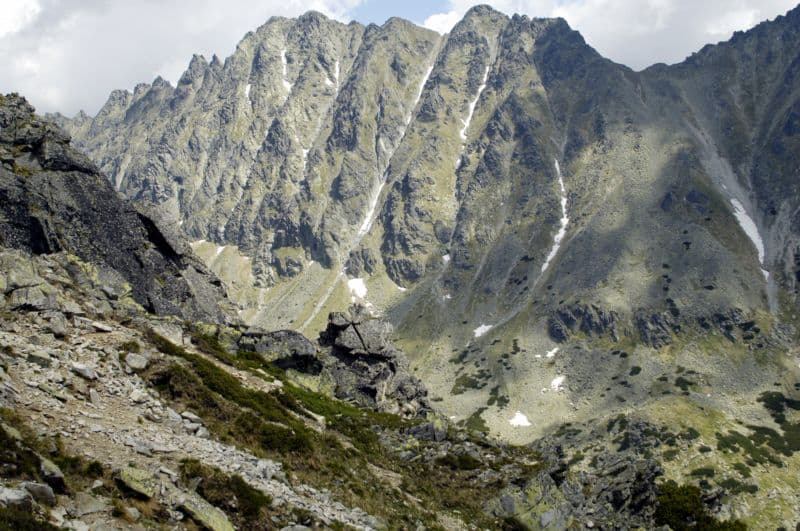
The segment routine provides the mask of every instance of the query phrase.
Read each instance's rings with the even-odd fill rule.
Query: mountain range
[[[698,484],[718,515],[758,525],[790,526],[800,519],[796,502],[798,375],[798,285],[800,281],[800,199],[797,156],[800,151],[800,8],[701,50],[677,65],[653,65],[639,73],[602,57],[561,19],[533,19],[477,6],[444,36],[395,17],[381,26],[339,23],[313,11],[295,19],[275,17],[245,36],[228,59],[194,57],[175,87],[161,78],[128,91],[114,91],[96,116],[47,116],[70,135],[32,116],[33,110],[15,100],[0,118],[9,146],[3,150],[1,243],[39,255],[67,251],[130,286],[131,300],[149,312],[217,325],[215,340],[226,342],[226,325],[252,340],[271,330],[317,335],[333,353],[318,366],[293,347],[283,368],[306,388],[371,405],[382,402],[382,379],[349,392],[352,341],[324,334],[352,329],[369,355],[359,309],[344,321],[334,316],[354,304],[393,326],[392,340],[410,357],[402,395],[438,412],[464,431],[486,433],[557,456],[586,473],[599,473],[609,447],[659,461],[630,473]],[[558,503],[573,502],[553,469],[546,487],[529,485],[516,501],[540,494],[531,522],[553,524],[545,514],[558,487]],[[92,186],[76,192],[68,176],[74,170],[86,175]],[[22,117],[32,141],[19,141],[14,112]],[[382,346],[390,329],[377,330]]]

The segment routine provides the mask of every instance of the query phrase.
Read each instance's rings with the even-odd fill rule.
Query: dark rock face
[[[556,310],[555,314],[548,319],[548,331],[550,336],[554,341],[563,342],[567,340],[571,334],[579,331],[591,335],[599,337],[610,335],[614,341],[619,340],[618,329],[619,315],[613,311],[606,311],[594,305],[575,305],[573,306],[563,306]]]
[[[305,373],[317,375],[322,371],[322,361],[319,356],[317,346],[300,333],[289,330],[266,332],[255,330],[248,330],[238,340],[238,349],[259,353],[269,357],[275,365],[285,370],[292,369]]]
[[[330,349],[329,358],[324,362],[335,384],[335,393],[338,398],[352,401],[363,407],[409,416],[420,416],[431,409],[427,397],[427,391],[418,379],[409,374],[408,362],[404,354],[393,346],[389,338],[392,330],[391,324],[366,316],[363,308],[354,307],[347,313],[334,313],[330,315],[327,328],[320,336],[320,344]]]
[[[38,254],[66,251],[103,269],[114,270],[131,285],[134,299],[149,311],[197,320],[229,321],[229,308],[219,303],[227,297],[219,280],[177,240],[166,235],[151,218],[133,208],[116,193],[110,183],[88,159],[70,146],[69,137],[55,125],[36,116],[32,107],[21,96],[9,95],[0,98],[0,244]]]
[[[661,313],[651,313],[644,310],[639,310],[634,317],[635,326],[639,334],[642,341],[646,344],[655,348],[661,348],[672,343],[673,337],[672,333],[676,325],[673,320],[669,315]]]
[[[545,467],[524,486],[510,486],[493,509],[498,516],[526,514],[526,524],[538,529],[559,529],[593,527],[600,529],[652,529],[658,491],[656,481],[663,473],[656,459],[642,456],[661,444],[658,436],[659,430],[647,422],[635,420],[620,427],[613,434],[620,443],[597,455],[585,470],[571,471],[571,464],[566,457],[567,451],[574,450],[575,442],[566,429],[537,441],[532,446],[541,456]],[[586,436],[594,442],[604,439],[605,435],[592,431]]]

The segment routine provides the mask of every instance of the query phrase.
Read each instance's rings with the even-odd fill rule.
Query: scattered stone
[[[125,507],[124,511],[125,511],[127,519],[131,521],[136,522],[141,518],[141,514],[139,510],[134,507]]]
[[[57,338],[63,338],[67,335],[68,325],[66,317],[60,312],[47,312],[44,316],[48,321],[48,325],[47,329]]]
[[[49,485],[33,482],[22,482],[20,487],[30,493],[34,500],[48,506],[55,506],[56,502],[56,497],[54,491]]]
[[[40,456],[40,471],[43,480],[58,493],[62,493],[66,492],[66,485],[64,475],[60,468],[54,463],[48,459]]]
[[[146,391],[142,389],[134,389],[129,396],[130,400],[136,403],[143,403],[149,400],[150,397]]]
[[[74,498],[74,507],[67,512],[74,518],[79,518],[88,515],[106,511],[108,508],[108,503],[104,500],[84,492],[78,492]]]
[[[54,398],[62,402],[67,402],[69,397],[65,394],[58,391],[54,388],[46,383],[41,382],[36,385],[40,390],[48,394]]]
[[[196,436],[200,438],[206,439],[210,438],[210,433],[207,428],[201,426],[195,433]]]
[[[123,486],[137,494],[149,499],[154,498],[158,490],[158,483],[155,477],[149,472],[136,468],[130,467],[126,467],[119,470],[117,477],[119,481]]]
[[[22,441],[22,436],[20,432],[15,428],[4,423],[0,423],[0,427],[3,431],[7,437],[17,441]]]
[[[32,509],[33,499],[27,490],[0,487],[0,506],[21,509],[27,511],[31,511]]]
[[[149,361],[146,357],[140,354],[134,353],[128,353],[125,358],[125,362],[127,366],[131,369],[135,371],[140,371],[146,369]]]
[[[47,368],[51,367],[53,361],[50,356],[46,352],[39,350],[28,353],[27,362],[32,363],[39,366],[43,368]]]
[[[85,379],[91,381],[96,380],[98,376],[95,369],[85,364],[73,362],[71,368],[72,372]]]
[[[227,517],[224,512],[208,503],[207,501],[196,495],[189,493],[185,493],[183,498],[179,504],[179,508],[188,514],[194,520],[211,531],[235,531],[235,529]]]
[[[201,424],[201,426],[203,422],[201,418],[195,414],[188,411],[185,411],[181,413],[182,417],[192,423]]]
[[[92,404],[96,406],[101,404],[101,399],[100,395],[95,389],[91,388],[89,390],[89,399]]]

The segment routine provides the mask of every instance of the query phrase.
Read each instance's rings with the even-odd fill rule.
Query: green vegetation
[[[121,352],[130,353],[141,353],[141,347],[139,343],[135,340],[132,340],[121,343],[118,348]]]
[[[679,485],[674,482],[670,481],[661,485],[655,513],[655,520],[657,525],[668,525],[673,531],[694,530],[721,531],[736,531],[745,530],[746,526],[740,521],[728,521],[720,522],[714,518],[702,500],[702,492],[698,487],[690,485]]]
[[[446,466],[454,470],[473,470],[481,466],[481,462],[468,454],[462,454],[458,455],[448,454],[437,459],[437,463],[443,466]]]
[[[0,508],[0,531],[58,531],[58,528],[38,518],[30,512],[22,510],[10,508]]]
[[[498,469],[511,462],[536,462],[536,453],[526,448],[508,448],[505,455],[514,456],[482,464],[467,456],[449,456],[439,461],[403,461],[395,454],[404,448],[401,436],[396,449],[380,441],[383,434],[393,438],[416,423],[393,415],[361,410],[351,405],[292,384],[284,373],[253,352],[227,353],[216,338],[195,334],[194,345],[209,357],[187,351],[152,332],[147,332],[147,340],[173,359],[154,364],[141,375],[151,382],[164,398],[180,407],[189,408],[200,416],[209,430],[222,440],[246,449],[259,456],[278,458],[291,473],[294,480],[329,490],[342,504],[358,507],[400,528],[417,526],[420,522],[437,529],[439,513],[458,510],[462,518],[484,528],[496,528],[500,523],[484,513],[482,503],[505,486],[500,482],[487,486],[475,481],[476,467]],[[210,469],[187,461],[182,472],[185,476],[211,478],[212,485],[203,487],[203,495],[213,500],[217,494],[242,490],[234,496],[241,502],[238,514],[229,508],[231,518],[241,523],[240,528],[259,528],[250,524],[263,500],[249,499],[249,517],[243,513],[241,498],[250,496],[243,485]],[[282,385],[269,393],[245,387],[208,356],[269,381],[280,380]],[[402,478],[401,489],[373,472],[379,469]],[[527,466],[519,466],[517,474],[533,474]],[[481,428],[486,428],[479,411],[476,415]],[[318,423],[319,416],[324,417],[324,430]],[[429,443],[414,439],[414,444],[423,446]]]
[[[232,522],[240,529],[251,529],[268,528],[273,525],[269,518],[268,508],[271,502],[270,497],[249,485],[238,475],[228,475],[217,469],[203,464],[193,459],[186,459],[181,462],[180,471],[182,481],[188,485],[197,483],[197,493],[213,505],[221,509],[230,517]]]

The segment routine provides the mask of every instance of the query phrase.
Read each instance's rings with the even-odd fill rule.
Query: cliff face
[[[177,220],[200,257],[233,287],[247,321],[269,328],[322,329],[328,312],[359,301],[391,320],[420,377],[445,401],[442,408],[460,418],[482,413],[490,428],[527,441],[531,434],[509,427],[509,408],[583,419],[653,395],[649,385],[677,362],[664,352],[685,356],[682,367],[708,368],[700,353],[730,362],[732,356],[716,339],[735,340],[734,349],[765,352],[777,344],[769,335],[795,319],[800,262],[798,205],[797,201],[799,10],[700,51],[682,63],[635,72],[601,57],[562,20],[509,16],[477,6],[445,37],[394,18],[381,27],[339,24],[313,12],[293,20],[275,18],[244,38],[228,60],[194,58],[176,88],[160,79],[129,92],[115,91],[97,117],[58,118],[120,191],[136,201],[153,202],[164,216]],[[605,380],[632,369],[619,345],[649,354],[642,387],[623,387],[612,404]],[[767,382],[770,376],[748,367],[734,390]],[[530,431],[546,429],[553,421],[544,420]],[[723,380],[742,368],[725,367]],[[695,348],[698,336],[714,339]]]
[[[68,136],[55,125],[34,115],[32,107],[20,96],[9,95],[0,98],[0,245],[41,255],[65,251],[97,266],[102,284],[104,276],[109,287],[127,282],[134,300],[153,313],[201,320],[229,321],[232,307],[219,280],[192,253],[179,237],[163,231],[152,218],[136,209],[116,192],[108,180],[87,157],[71,147]]]

